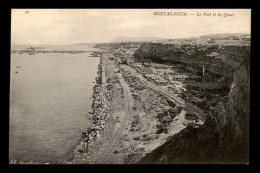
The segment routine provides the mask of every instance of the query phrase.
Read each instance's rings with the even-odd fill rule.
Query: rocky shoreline
[[[72,164],[86,162],[89,157],[89,156],[88,152],[92,145],[94,145],[97,140],[100,136],[101,131],[106,127],[108,118],[112,115],[111,97],[105,85],[101,83],[102,75],[102,65],[101,60],[100,58],[100,63],[98,67],[98,73],[97,71],[98,76],[96,78],[96,84],[93,88],[93,96],[92,94],[93,100],[92,106],[93,112],[91,113],[92,115],[93,124],[92,126],[85,129],[82,133],[82,139],[80,143],[76,148],[74,151],[73,156],[73,161],[66,163],[74,163]]]

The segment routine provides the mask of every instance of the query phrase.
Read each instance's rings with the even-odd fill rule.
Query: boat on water
[[[32,52],[28,52],[29,55],[34,55],[36,53]]]
[[[26,49],[30,49],[31,50],[27,53],[30,55],[34,55],[35,53],[35,48],[31,46],[30,48],[26,48]]]

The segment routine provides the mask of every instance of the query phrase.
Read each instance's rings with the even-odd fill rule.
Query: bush
[[[131,127],[135,127],[139,124],[140,120],[139,117],[135,117],[135,120],[133,122],[132,120]]]
[[[186,113],[185,115],[185,119],[190,120],[197,120],[199,118],[194,114]]]
[[[180,113],[183,108],[184,107],[178,106],[177,109],[179,113]]]
[[[165,116],[167,117],[162,117],[164,118],[160,119],[160,122],[164,124],[168,124],[168,123],[172,122],[172,118],[169,116]]]
[[[173,120],[177,115],[177,113],[170,113],[170,116]]]
[[[157,129],[158,129],[156,133],[158,134],[163,133],[168,133],[168,131],[166,125],[162,124],[158,124],[160,125],[156,125]]]
[[[177,109],[171,108],[167,111],[170,113],[177,113],[179,111]]]
[[[167,100],[168,105],[174,108],[176,105],[176,104],[169,100]]]
[[[136,137],[132,140],[140,140],[140,137]]]
[[[156,118],[161,119],[167,115],[165,112],[163,113],[161,113],[157,114]]]

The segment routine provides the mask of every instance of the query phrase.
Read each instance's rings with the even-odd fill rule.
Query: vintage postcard
[[[11,9],[11,47],[9,141],[9,164],[16,164],[249,164],[250,69],[251,29],[251,9]]]

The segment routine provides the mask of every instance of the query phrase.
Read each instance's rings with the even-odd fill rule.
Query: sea
[[[10,88],[10,103],[9,126],[9,163],[42,163],[57,164],[64,160],[71,158],[71,154],[75,148],[79,143],[81,139],[81,134],[84,129],[90,126],[91,122],[86,114],[92,111],[91,105],[92,103],[92,89],[95,84],[95,79],[97,76],[97,69],[100,61],[98,57],[92,57],[90,52],[73,54],[67,53],[41,53],[30,55],[26,53],[21,54],[15,53],[11,53]],[[42,47],[46,50],[80,50],[97,51],[92,47],[88,46],[58,45],[37,45],[37,47]],[[11,50],[21,50],[27,48],[32,45],[13,45]]]

